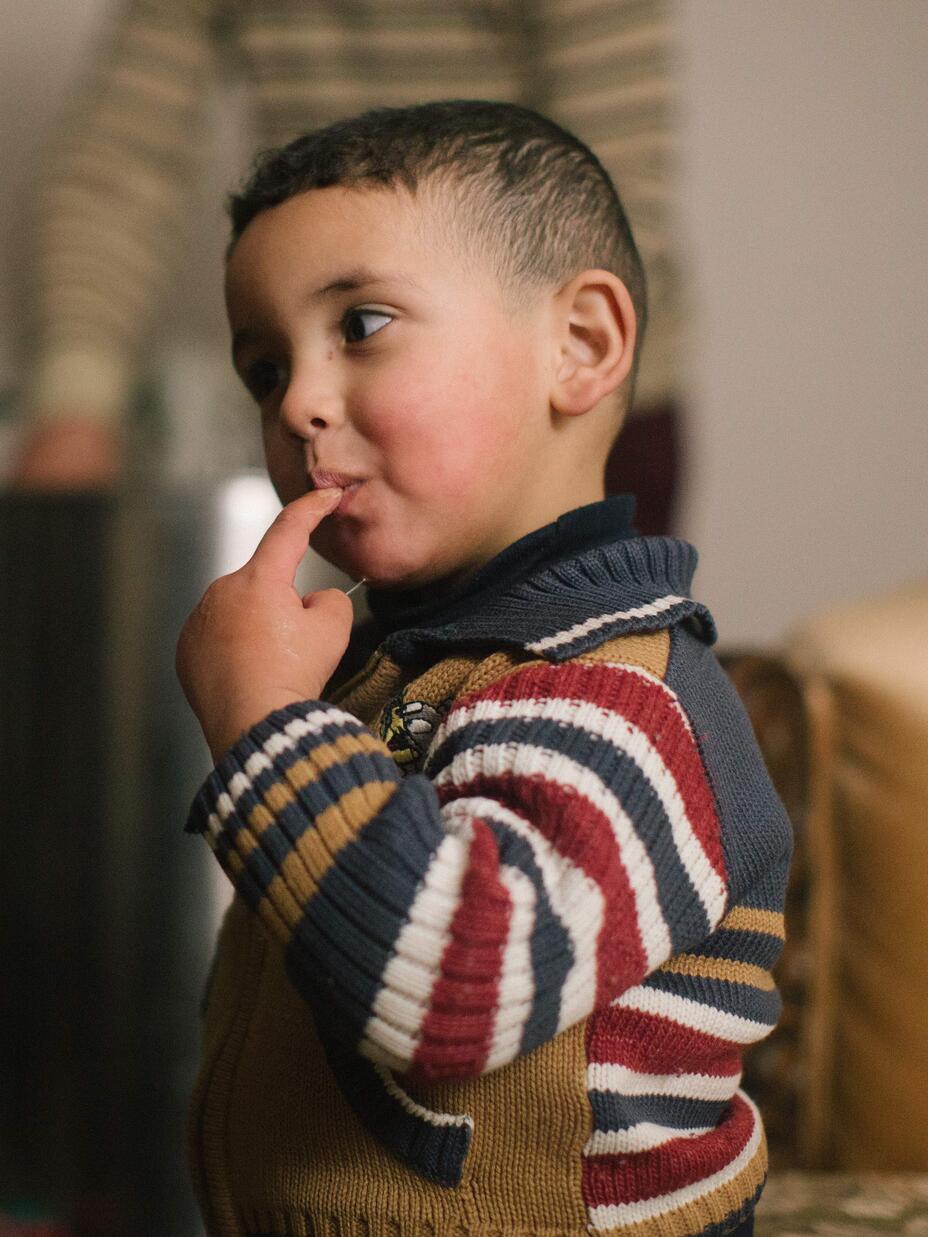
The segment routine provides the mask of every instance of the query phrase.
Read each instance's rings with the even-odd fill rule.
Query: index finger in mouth
[[[292,584],[297,569],[307,549],[309,537],[322,520],[334,510],[340,500],[343,491],[337,487],[310,491],[286,505],[276,517],[263,536],[251,559],[251,565],[277,576],[283,576]]]

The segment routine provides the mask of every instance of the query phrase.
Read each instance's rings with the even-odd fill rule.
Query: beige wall
[[[682,526],[702,551],[697,591],[712,605],[726,641],[775,638],[810,608],[928,574],[928,362],[928,167],[925,118],[928,114],[928,9],[923,0],[709,0],[678,3],[682,35],[685,163],[680,224],[692,283],[690,471]]]
[[[684,499],[683,530],[702,550],[696,591],[713,606],[727,642],[776,638],[799,616],[822,603],[893,585],[926,571],[924,476],[928,459],[926,393],[926,209],[928,182],[924,142],[928,48],[925,0],[679,0],[685,166],[678,226],[693,288],[688,442],[689,476]],[[111,0],[32,0],[4,14],[0,66],[0,387],[17,379],[11,341],[17,312],[15,286],[35,161],[85,48],[99,30]],[[219,340],[217,242],[209,243],[209,220],[220,221],[219,207],[198,211],[201,221],[166,333],[178,339]],[[219,194],[225,140],[208,191]]]

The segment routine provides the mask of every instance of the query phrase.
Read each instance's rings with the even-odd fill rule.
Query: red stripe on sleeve
[[[710,1132],[693,1138],[681,1137],[649,1151],[616,1155],[585,1156],[582,1168],[582,1187],[584,1199],[588,1206],[604,1206],[641,1201],[672,1193],[702,1180],[718,1172],[734,1161],[750,1140],[754,1127],[754,1113],[737,1094],[729,1104],[728,1114],[721,1124]]]
[[[565,666],[533,666],[500,680],[458,701],[455,707],[466,707],[484,699],[505,700],[560,698],[567,700],[583,700],[624,717],[644,733],[674,777],[693,830],[715,871],[724,881],[727,877],[720,827],[713,797],[698,746],[681,713],[682,708],[673,692],[662,683],[654,681],[633,669],[602,664],[571,663]]]
[[[499,879],[499,858],[495,836],[483,822],[475,819],[467,869],[462,882],[459,904],[451,922],[449,941],[440,964],[440,977],[435,983],[421,1030],[421,1040],[412,1062],[411,1075],[427,1081],[476,1075],[483,1069],[490,1048],[499,993],[499,981],[511,916],[511,895]]]
[[[495,799],[525,818],[560,852],[597,883],[604,898],[604,921],[599,941],[589,943],[597,954],[597,992],[591,995],[591,1005],[604,1002],[645,977],[647,964],[639,930],[635,899],[610,822],[587,798],[539,775],[521,776],[509,772],[495,776],[479,775],[463,785],[441,788],[440,798],[443,802],[471,795]]]
[[[713,797],[699,749],[669,691],[640,677],[632,671],[616,671],[625,681],[614,707],[627,716],[646,736],[675,780],[691,826],[714,870],[724,880],[728,879],[721,839],[721,830]]]
[[[618,1064],[641,1073],[666,1074],[678,1072],[683,1067],[687,1073],[699,1073],[715,1077],[728,1077],[738,1074],[742,1067],[742,1048],[738,1044],[683,1025],[663,1016],[611,1005],[596,1012],[589,1019],[585,1038],[588,1063]]]

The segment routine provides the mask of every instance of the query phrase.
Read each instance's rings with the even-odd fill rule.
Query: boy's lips
[[[316,468],[310,472],[310,479],[314,489],[338,488],[343,491],[341,501],[331,514],[340,513],[364,482],[365,478],[358,478],[335,470]]]
[[[360,484],[362,479],[336,470],[319,468],[313,468],[310,473],[310,477],[314,489],[333,488],[347,489],[354,484]]]

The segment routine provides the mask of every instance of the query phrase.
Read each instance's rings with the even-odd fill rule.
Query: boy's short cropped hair
[[[590,149],[570,132],[531,109],[505,102],[449,100],[399,108],[378,108],[303,135],[284,146],[260,153],[243,188],[227,199],[232,228],[229,253],[253,217],[305,191],[330,187],[402,187],[415,195],[422,187],[448,189],[449,222],[470,249],[490,261],[502,284],[517,302],[536,287],[563,283],[585,269],[608,269],[627,286],[637,317],[636,363],[647,319],[646,275],[620,197],[607,172]]]

